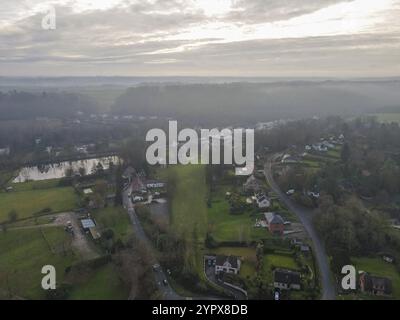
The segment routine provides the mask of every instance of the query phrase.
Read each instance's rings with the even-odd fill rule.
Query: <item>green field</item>
[[[44,265],[51,265],[55,266],[57,273],[57,279],[58,283],[63,281],[65,268],[77,261],[78,255],[73,252],[70,245],[71,237],[61,228],[50,228],[36,229],[10,231],[0,233],[0,298],[21,297],[31,299],[41,299],[45,298],[45,293],[41,287],[41,280],[43,276],[40,271]]]
[[[54,188],[58,187],[59,184],[61,179],[48,179],[50,180],[36,181],[31,181],[20,183],[13,183],[9,184],[13,189],[14,192],[25,191],[35,190],[42,189],[47,189]]]
[[[207,230],[207,209],[206,204],[207,190],[205,176],[205,167],[200,165],[189,165],[187,166],[170,166],[168,169],[169,182],[174,181],[175,186],[168,186],[174,188],[173,197],[171,203],[172,212],[171,217],[171,225],[173,232],[182,237],[186,240],[187,250],[185,259],[188,268],[196,270],[197,274],[202,274],[203,263],[201,250],[204,245],[204,241]]]
[[[133,231],[129,217],[126,211],[121,207],[110,207],[94,211],[92,214],[95,219],[100,232],[103,227],[103,229],[108,228],[113,230],[115,240],[120,239],[125,243],[129,238],[132,235]]]
[[[42,189],[26,191],[5,193],[0,193],[0,222],[8,221],[8,213],[12,210],[16,210],[18,215],[18,219],[30,217],[46,208],[50,208],[54,212],[73,210],[77,206],[78,198],[72,187],[61,187],[63,188]]]
[[[129,289],[123,284],[118,276],[118,272],[113,265],[109,263],[110,264],[105,265],[94,271],[92,275],[81,284],[76,286],[70,293],[69,298],[71,300],[126,300],[129,294]]]
[[[386,263],[380,258],[352,258],[352,262],[358,271],[362,271],[367,272],[373,275],[386,277],[392,280],[393,291],[393,295],[396,299],[400,299],[400,275],[396,268],[393,264]]]

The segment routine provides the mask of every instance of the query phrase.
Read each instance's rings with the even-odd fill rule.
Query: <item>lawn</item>
[[[294,270],[298,269],[298,266],[296,262],[292,256],[288,255],[285,255],[269,254],[264,257],[264,268],[266,268],[269,270],[276,268],[281,268]]]
[[[64,187],[62,188],[43,189],[26,191],[5,193],[0,193],[0,222],[5,222],[8,218],[8,213],[12,210],[16,210],[18,215],[18,219],[30,217],[46,208],[51,208],[52,212],[68,211],[74,209],[77,205],[78,197],[75,193],[73,187]]]
[[[121,281],[118,276],[118,273],[113,265],[110,263],[106,265],[101,267],[94,271],[85,282],[81,284],[76,286],[70,293],[69,298],[71,300],[126,300],[129,294],[129,289]]]
[[[12,183],[8,185],[12,187],[13,187],[14,192],[18,191],[26,191],[42,189],[47,189],[59,187],[58,186],[61,179],[48,179],[50,180],[35,181],[31,181],[19,183]]]
[[[114,234],[115,240],[120,239],[124,242],[128,240],[131,235],[133,231],[129,217],[126,211],[121,207],[110,207],[98,210],[93,212],[93,216],[98,224],[99,230],[109,228],[113,230]]]
[[[6,232],[0,233],[0,297],[9,298],[11,295],[31,299],[45,299],[45,293],[41,287],[41,280],[43,276],[40,271],[44,265],[51,265],[55,266],[57,274],[57,283],[63,282],[65,268],[77,261],[78,257],[72,250],[70,246],[71,237],[61,228],[53,227],[55,228],[44,228],[42,233],[40,229],[18,230],[10,230]]]
[[[211,208],[208,208],[208,217],[209,229],[212,233],[213,236],[216,241],[249,241],[263,239],[271,237],[270,233],[265,229],[254,227],[256,216],[251,216],[250,211],[246,210],[241,214],[232,215],[230,212],[229,203],[225,198],[225,194],[227,191],[231,191],[231,187],[224,185],[218,185],[214,191],[213,189]]]
[[[393,291],[393,295],[396,299],[400,299],[400,275],[393,264],[386,263],[380,258],[352,258],[352,262],[358,271],[363,271],[368,272],[373,275],[386,277],[392,279]]]

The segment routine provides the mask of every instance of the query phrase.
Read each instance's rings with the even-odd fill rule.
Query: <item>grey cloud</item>
[[[236,76],[257,75],[313,75],[389,74],[400,73],[400,63],[398,57],[400,49],[400,29],[398,21],[391,17],[391,28],[381,28],[378,35],[374,33],[344,36],[316,37],[292,39],[240,41],[228,43],[214,43],[218,39],[165,40],[165,36],[172,35],[210,21],[201,10],[187,10],[184,0],[133,1],[126,7],[117,7],[107,10],[88,11],[79,13],[74,12],[70,6],[57,6],[57,29],[53,31],[45,31],[41,29],[41,20],[44,14],[37,13],[23,19],[11,27],[0,29],[0,74],[17,75],[39,75],[43,74],[60,75],[105,75],[232,75]],[[314,11],[341,1],[337,0],[314,0],[300,1],[290,0],[284,1],[240,0],[235,3],[235,9],[242,8],[242,11],[234,11],[222,18],[221,21],[248,24],[285,19]],[[193,48],[176,52],[157,54],[160,50],[177,48],[183,46],[198,45]],[[2,0],[8,5],[7,10],[12,11],[12,7],[10,0]]]
[[[241,23],[247,23],[251,24],[256,23],[270,22],[284,20],[310,13],[337,3],[353,1],[351,0],[236,0],[233,7],[233,11],[225,17],[226,20]]]

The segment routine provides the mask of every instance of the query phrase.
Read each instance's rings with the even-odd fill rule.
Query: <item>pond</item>
[[[13,183],[19,183],[29,181],[39,181],[52,179],[56,179],[66,177],[66,173],[72,169],[74,174],[82,174],[87,175],[91,174],[95,171],[97,167],[101,167],[104,169],[109,169],[110,163],[117,164],[120,159],[116,156],[110,156],[106,157],[62,162],[42,165],[27,167],[22,168],[19,173],[17,177],[13,181]]]

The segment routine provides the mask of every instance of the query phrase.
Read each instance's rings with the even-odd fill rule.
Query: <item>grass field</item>
[[[213,191],[212,198],[211,208],[208,208],[208,218],[209,228],[215,240],[220,241],[246,241],[257,240],[272,237],[265,229],[259,228],[254,228],[255,217],[250,216],[250,213],[245,211],[243,214],[234,215],[230,214],[230,210],[228,201],[225,198],[226,191],[230,190],[229,186],[219,186]]]
[[[170,178],[169,182],[173,180],[175,185],[171,205],[172,210],[171,217],[171,224],[172,230],[186,240],[187,249],[187,253],[185,258],[187,267],[194,270],[199,274],[202,274],[203,263],[201,251],[204,245],[204,241],[207,230],[207,209],[206,204],[207,190],[205,176],[205,167],[200,165],[189,165],[187,166],[170,166],[167,173]]]
[[[0,193],[0,222],[5,222],[8,218],[8,213],[12,210],[16,210],[19,219],[30,217],[46,208],[51,208],[53,212],[66,211],[76,208],[78,197],[75,193],[73,188],[69,187],[64,187],[62,188],[43,189],[5,193]]]
[[[294,270],[298,269],[298,266],[296,262],[292,256],[288,255],[269,254],[264,257],[264,268],[266,268],[270,270],[273,268],[282,268]]]
[[[83,283],[77,286],[70,292],[69,299],[72,300],[126,300],[129,294],[129,289],[123,284],[119,278],[114,266],[110,263],[94,271],[94,273]]]
[[[128,216],[125,210],[121,207],[110,207],[94,211],[93,215],[101,232],[101,228],[109,228],[113,230],[114,234],[115,240],[120,239],[124,242],[126,242],[132,234],[133,230]]]
[[[363,271],[368,272],[373,275],[386,277],[392,280],[393,291],[393,295],[396,299],[400,299],[400,275],[393,264],[386,263],[380,258],[352,258],[352,262],[358,271]]]
[[[57,274],[57,283],[62,282],[64,273],[66,267],[77,261],[78,257],[72,250],[70,246],[70,236],[61,228],[53,227],[55,228],[44,228],[43,233],[38,229],[11,231],[0,233],[0,296],[7,298],[11,296],[16,296],[31,299],[41,299],[45,298],[45,293],[41,287],[41,280],[43,276],[40,271],[44,265],[51,265],[55,266]]]
[[[50,180],[36,181],[31,181],[20,183],[12,183],[8,185],[13,187],[14,192],[25,191],[37,190],[42,189],[46,189],[55,188],[59,185],[60,179],[48,179]]]

